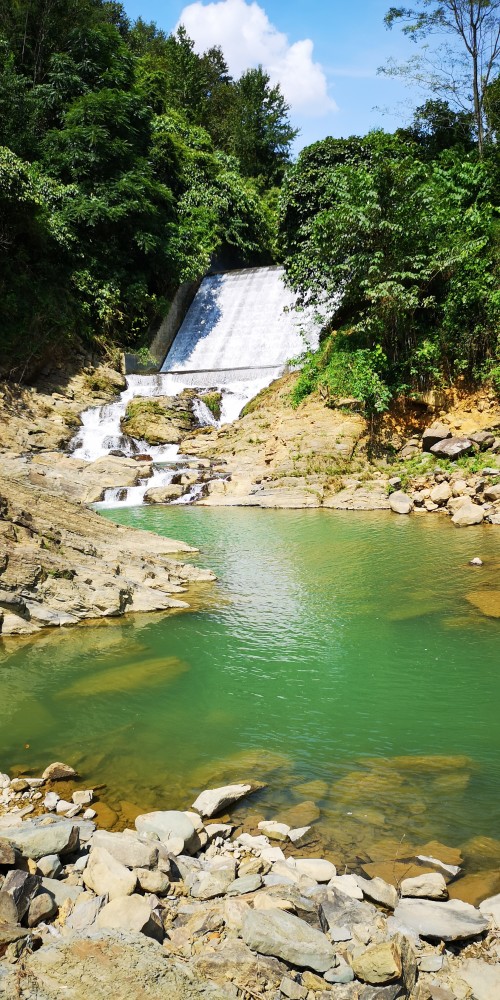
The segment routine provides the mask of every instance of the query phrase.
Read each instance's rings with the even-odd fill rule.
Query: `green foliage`
[[[205,393],[200,397],[217,421],[220,419],[221,413],[221,406],[222,396],[221,392],[214,391]]]
[[[265,75],[257,75],[261,85],[253,95],[252,113],[262,126],[242,148],[240,118],[249,110],[242,98],[244,88],[230,79],[221,49],[213,48],[200,57],[183,29],[170,37],[140,20],[132,27],[119,3],[102,0],[0,0],[0,321],[3,343],[2,361],[17,375],[41,362],[47,351],[81,335],[105,346],[139,347],[159,320],[179,283],[202,275],[220,247],[233,246],[242,262],[270,262],[275,244],[275,199],[266,200],[268,186],[282,173],[293,134],[279,88],[271,88]]]
[[[495,358],[500,320],[497,172],[495,158],[479,161],[475,153],[465,154],[462,147],[447,149],[433,159],[405,137],[373,133],[364,139],[326,140],[305,149],[285,179],[280,208],[281,245],[290,284],[299,294],[302,302],[329,311],[330,327],[349,329],[351,335],[340,344],[357,358],[355,366],[336,358],[331,375],[331,387],[354,384],[356,366],[384,357],[384,363],[373,368],[385,387],[362,385],[353,394],[365,399],[376,410],[388,404],[387,392],[424,388],[463,373],[473,377],[488,358]],[[306,363],[296,392],[304,394],[320,383],[315,365],[326,371],[322,354]]]

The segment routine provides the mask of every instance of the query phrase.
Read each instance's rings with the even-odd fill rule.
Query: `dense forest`
[[[499,161],[500,83],[491,72],[477,100],[458,110],[431,86],[432,96],[416,111],[411,125],[392,134],[379,131],[347,139],[326,138],[303,150],[295,164],[290,161],[295,134],[281,90],[260,67],[232,80],[220,47],[198,55],[183,28],[169,37],[153,24],[129,21],[120,3],[87,0],[0,0],[0,325],[4,368],[20,379],[53,351],[66,352],[75,340],[88,340],[104,348],[146,345],[180,282],[201,276],[218,250],[229,247],[242,265],[281,261],[302,305],[314,306],[325,329],[319,353],[306,355],[294,396],[295,403],[320,384],[331,398],[354,395],[373,410],[384,410],[395,394],[453,381],[491,379],[500,391],[500,282]],[[393,21],[410,13],[392,8],[388,16]]]
[[[65,350],[77,338],[90,338],[103,346],[147,344],[149,330],[161,319],[178,284],[201,275],[220,246],[230,246],[241,262],[268,262],[273,259],[278,189],[290,156],[290,145],[295,136],[283,96],[260,68],[247,71],[236,81],[230,77],[222,52],[217,47],[198,57],[183,29],[168,37],[152,24],[129,22],[120,3],[95,0],[0,0],[0,323],[3,358],[14,377],[20,377],[51,349]]]

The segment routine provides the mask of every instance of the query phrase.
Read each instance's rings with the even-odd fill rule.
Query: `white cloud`
[[[273,84],[279,83],[286,100],[294,111],[310,116],[320,116],[337,109],[337,105],[329,95],[326,75],[321,65],[313,60],[313,42],[309,39],[303,39],[291,44],[286,34],[279,31],[270,21],[265,11],[258,3],[241,0],[218,0],[208,3],[194,2],[185,7],[180,15],[178,25],[183,24],[195,44],[196,51],[201,52],[217,44],[222,48],[232,75],[237,78],[247,69],[261,64],[268,73]]]

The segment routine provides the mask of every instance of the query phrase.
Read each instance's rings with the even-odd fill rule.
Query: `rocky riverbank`
[[[462,878],[459,852],[442,844],[433,844],[433,854],[406,855],[402,844],[385,877],[369,877],[360,864],[340,869],[320,854],[312,825],[296,829],[283,821],[258,817],[259,784],[249,781],[203,791],[186,811],[164,809],[136,816],[132,827],[116,834],[96,828],[95,790],[84,787],[72,767],[54,762],[38,777],[0,775],[0,996],[22,1000],[58,1000],[63,995],[76,1000],[149,997],[153,1000],[366,1000],[493,1000],[500,992],[500,896],[483,899],[478,907],[448,896]],[[234,807],[250,795],[256,811],[243,824],[233,817]]]

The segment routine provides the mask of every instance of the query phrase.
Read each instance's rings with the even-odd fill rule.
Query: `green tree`
[[[291,144],[298,134],[297,130],[292,127],[289,120],[289,108],[278,85],[270,86],[270,76],[260,67],[245,72],[237,82],[234,110],[234,121],[231,138],[233,152],[238,158],[244,177],[261,177],[265,186],[271,186],[280,182],[290,161]]]
[[[455,102],[463,110],[472,112],[474,118],[479,152],[483,153],[486,131],[485,108],[485,92],[494,75],[500,56],[500,0],[421,0],[415,8],[391,7],[385,18],[386,25],[390,28],[396,23],[402,23],[404,33],[416,41],[434,34],[451,36],[453,44],[445,48],[441,62],[437,65],[435,56],[430,63],[418,58],[402,67],[390,66],[383,71],[412,77],[425,84],[433,92]]]

